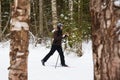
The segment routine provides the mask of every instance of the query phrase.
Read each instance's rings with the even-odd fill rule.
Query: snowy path
[[[45,68],[41,63],[41,59],[48,53],[50,49],[48,48],[43,47],[45,46],[38,45],[38,47],[32,48],[34,47],[30,45],[29,52],[30,50],[28,58],[29,63],[28,61],[28,80],[93,80],[93,65],[92,58],[91,43],[85,44],[84,42],[83,45],[84,55],[82,57],[78,57],[72,54],[72,53],[69,55],[65,55],[66,64],[70,66],[70,67],[67,68],[63,67],[60,66],[60,61],[58,62],[58,66],[59,67],[55,68],[55,65],[58,54],[56,51],[53,56],[52,55],[46,63],[44,64],[46,64]],[[1,43],[0,46],[0,80],[8,80],[8,71],[7,69],[9,65],[9,46],[2,47]]]

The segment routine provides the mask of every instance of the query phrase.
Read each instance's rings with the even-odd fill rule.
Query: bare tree
[[[12,7],[11,15],[11,19],[10,23],[11,27],[11,34],[10,49],[10,67],[8,68],[9,70],[9,80],[28,80],[28,69],[27,71],[28,58],[29,50],[28,52],[29,38],[28,34],[29,32],[29,25],[28,25],[30,14],[30,1],[28,0],[14,0],[11,7]]]
[[[57,14],[56,1],[57,0],[51,0],[51,5],[52,3],[51,7],[52,5],[52,18],[53,28],[57,28],[56,27],[58,21]]]
[[[81,0],[78,0],[78,23],[81,28],[81,24],[82,20],[81,17],[82,15],[81,12],[82,14],[81,10],[82,12],[81,7],[80,3],[81,5]]]
[[[81,7],[80,3],[81,5],[81,0],[78,0],[78,25],[80,29],[82,27],[81,22],[82,24],[82,18],[81,17],[82,15],[81,12],[82,14],[81,10],[82,12]],[[82,50],[82,43],[80,42],[76,44],[79,46],[77,46],[78,48],[76,53],[78,53],[78,56],[82,56],[83,55]],[[82,33],[81,32],[81,34],[82,34]]]
[[[69,0],[69,5],[70,17],[71,22],[73,19],[73,0]]]
[[[40,32],[40,36],[43,37],[43,0],[39,0],[39,16],[40,14],[39,19],[39,26]]]
[[[120,5],[117,4],[120,4],[120,0],[91,0],[90,4],[90,8],[92,20],[92,32],[93,48],[94,66],[94,79],[97,80],[120,80]]]

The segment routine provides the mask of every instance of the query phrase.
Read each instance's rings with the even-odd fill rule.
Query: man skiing
[[[49,59],[49,57],[53,55],[53,53],[57,50],[60,56],[61,64],[63,67],[67,67],[69,66],[65,64],[64,53],[63,52],[61,42],[62,44],[62,39],[68,36],[69,35],[63,35],[62,32],[63,24],[59,23],[58,22],[57,27],[54,31],[53,33],[55,34],[53,36],[54,38],[51,48],[50,52],[41,60],[43,66],[45,66],[45,62]]]

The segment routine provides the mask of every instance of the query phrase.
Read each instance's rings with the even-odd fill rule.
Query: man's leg
[[[60,46],[56,48],[58,49],[57,50],[60,56],[61,64],[63,66],[67,66],[65,63],[64,54],[62,50],[62,47]]]
[[[53,44],[50,51],[50,52],[41,60],[43,65],[46,65],[44,63],[48,60],[51,55],[53,55],[54,51],[55,53],[56,48]]]

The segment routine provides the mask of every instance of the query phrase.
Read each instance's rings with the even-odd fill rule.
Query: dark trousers
[[[49,58],[52,54],[53,56],[53,53],[57,50],[60,56],[61,64],[61,65],[65,65],[64,55],[62,49],[61,45],[52,45],[50,52],[43,58],[43,61],[46,62]]]

